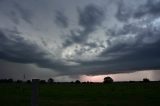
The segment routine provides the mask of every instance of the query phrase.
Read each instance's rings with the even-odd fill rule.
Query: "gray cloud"
[[[120,50],[125,51],[125,50],[121,48],[132,48],[130,49],[143,46],[147,46],[147,44],[151,44],[156,42],[160,39],[159,35],[160,33],[158,25],[156,28],[153,24],[152,26],[152,21],[151,23],[147,23],[147,26],[145,22],[146,27],[142,27],[141,25],[134,25],[134,23],[130,24],[123,24],[125,25],[121,28],[120,28],[117,30],[115,30],[113,29],[108,31],[110,32],[106,34],[109,36],[110,36],[109,42],[110,40],[110,45],[109,50],[106,51],[109,52],[114,52],[112,53],[116,52]],[[111,40],[113,39],[112,38],[116,39],[113,43]],[[127,37],[128,35],[128,39]],[[127,49],[126,51],[128,51]],[[148,25],[149,24],[151,25]],[[127,40],[124,40],[125,39]]]
[[[99,7],[100,6],[92,5],[91,4],[87,6],[82,10],[79,10],[79,25],[80,25],[86,29],[87,30],[93,30],[97,25],[101,25],[101,24],[103,21],[105,17],[105,14],[103,8]]]
[[[19,31],[4,29],[0,29],[0,59],[5,60],[12,62],[26,64],[34,64],[40,67],[44,68],[48,68],[52,70],[57,71],[59,74],[64,75],[71,75],[79,73],[75,71],[74,70],[74,69],[79,70],[79,67],[70,65],[65,65],[65,63],[64,62],[60,60],[54,59],[53,55],[51,56],[50,56],[51,54],[47,51],[44,50],[35,43],[29,41],[29,40],[25,39],[19,35],[21,35],[21,33],[17,32]],[[68,62],[69,64],[69,61]]]
[[[147,1],[142,4],[138,4],[137,2],[136,8],[132,8],[136,6],[125,5],[127,4],[122,0],[120,0],[117,4],[117,10],[116,15],[115,15],[118,20],[121,21],[125,21],[123,22],[127,21],[132,18],[132,19],[143,18],[141,17],[147,16],[149,18],[150,16],[154,16],[150,18],[153,18],[159,16],[160,12],[160,6],[159,8],[160,2],[159,0],[145,0]]]
[[[57,11],[56,14],[55,19],[55,23],[59,26],[63,28],[67,28],[69,24],[68,22],[68,18],[64,15],[65,14],[59,11]]]
[[[72,19],[77,18],[74,14],[70,16],[69,13],[66,18],[66,16],[59,7],[62,6],[59,2],[50,2],[46,0],[46,4],[44,7],[43,3],[38,4],[39,7],[31,8],[30,5],[33,7],[34,6],[31,0],[27,5],[19,2],[15,3],[12,11],[10,11],[13,6],[6,3],[6,7],[11,7],[6,10],[5,5],[2,10],[4,14],[1,14],[2,23],[0,27],[0,59],[9,61],[15,63],[30,64],[34,64],[41,68],[47,68],[57,72],[61,75],[81,75],[88,74],[92,75],[113,73],[126,72],[130,72],[140,70],[146,70],[153,69],[158,70],[160,65],[160,52],[159,48],[160,44],[159,17],[159,6],[158,8],[159,1],[147,1],[140,4],[136,0],[137,8],[133,9],[133,8],[130,4],[124,3],[128,0],[124,0],[123,2],[119,2],[113,6],[114,1],[110,7],[109,3],[106,12],[102,7],[95,5],[91,4],[92,2],[88,2],[83,1],[83,3],[77,4],[74,2],[66,4],[67,13],[72,12],[77,6],[81,7],[75,12],[78,12],[78,23],[74,19],[73,24],[75,25],[75,29],[70,29],[69,23],[68,19]],[[59,10],[56,14],[55,18],[56,24],[60,27],[55,27],[52,22],[53,22],[53,16],[47,15],[53,13],[54,9]],[[6,24],[12,21],[16,22],[17,31],[13,30],[8,29],[13,29],[11,25]],[[42,30],[37,30],[29,26],[27,23],[36,24],[32,26],[38,27],[40,26]],[[18,22],[24,20],[23,24],[18,24]],[[67,28],[61,32],[60,28]],[[33,41],[29,40],[31,36],[33,37]],[[67,36],[58,36],[63,34]],[[83,6],[87,3],[90,5]],[[107,29],[107,33],[105,37],[105,33]],[[117,25],[117,28],[112,26]],[[26,35],[31,34],[30,37]],[[33,23],[32,21],[37,18]],[[48,30],[44,31],[43,28]],[[113,11],[109,11],[110,8]],[[105,16],[107,11],[107,17]],[[101,2],[104,3],[105,1]],[[72,6],[69,8],[67,7]]]
[[[24,41],[26,40],[22,37],[18,36],[20,33],[16,31],[5,30],[1,30],[0,32],[1,50],[0,54],[1,58],[6,59],[10,61],[13,61],[25,63],[31,63],[35,60],[38,60],[38,55],[42,56],[44,54],[35,50],[38,50],[36,49],[36,45],[29,44],[28,41]],[[31,51],[35,51],[33,53],[35,54],[30,53]],[[33,58],[28,58],[28,57],[32,57]],[[27,51],[29,52],[26,52]]]
[[[119,0],[117,4],[117,10],[116,15],[115,15],[118,20],[121,21],[128,21],[129,17],[130,18],[132,14],[132,9],[131,8],[126,6],[123,0]]]
[[[98,57],[101,57],[102,59],[103,60],[86,61],[80,62],[84,68],[84,70],[91,70],[84,73],[91,75],[104,74],[121,73],[126,72],[130,72],[142,70],[159,70],[160,68],[160,58],[159,54],[160,52],[159,48],[160,44],[160,41],[157,41],[156,43],[144,45],[140,47],[130,47],[126,48],[126,46],[119,46],[120,48],[114,51],[112,51],[112,53],[105,52]],[[110,59],[106,59],[107,55],[108,56],[112,57]],[[129,51],[127,53],[123,54],[125,51]],[[121,52],[121,54],[120,54],[117,52]]]
[[[92,4],[88,5],[83,9],[79,9],[78,11],[79,15],[79,25],[83,27],[85,29],[81,31],[82,30],[71,30],[71,34],[69,39],[64,43],[64,47],[65,46],[71,45],[71,44],[76,42],[77,43],[85,42],[85,41],[88,37],[89,34],[96,30],[96,27],[101,25],[105,18],[105,14],[104,9],[98,6]]]
[[[32,20],[31,20],[33,15],[31,11],[27,8],[23,7],[17,3],[15,1],[14,5],[17,10],[16,9],[16,13],[18,10],[19,14],[24,21],[30,24],[32,24]]]
[[[12,62],[26,64],[34,64],[40,67],[44,68],[48,68],[55,71],[59,73],[59,75],[77,75],[81,74],[81,69],[81,65],[70,65],[66,65],[66,63],[60,60],[54,59],[53,54],[51,60],[50,54],[49,52],[44,50],[35,43],[29,41],[20,36],[22,34],[17,31],[13,30],[1,29],[0,32],[0,59],[5,60]],[[82,73],[88,73],[88,71],[84,70]],[[68,64],[72,61],[67,61]],[[77,63],[79,62],[74,61]]]
[[[18,17],[16,12],[15,11],[11,11],[9,15],[9,16],[13,21],[14,23],[18,25],[20,23],[20,19]]]
[[[159,56],[160,51],[159,49],[160,43],[160,39],[159,35],[160,35],[159,27],[156,27],[152,25],[150,25],[144,28],[136,25],[132,24],[124,24],[124,25],[121,30],[120,28],[118,31],[114,32],[114,29],[111,31],[115,33],[111,33],[110,38],[111,39],[117,39],[113,41],[111,40],[110,40],[110,44],[108,48],[100,55],[99,56],[101,59],[97,61],[87,62],[82,63],[85,65],[93,65],[98,67],[97,69],[101,70],[105,70],[100,73],[104,74],[107,72],[109,73],[128,72],[140,70],[159,70],[160,68],[160,54]],[[127,39],[126,40],[127,35],[132,35],[133,33],[134,37],[130,37]]]
[[[160,8],[159,4],[160,6],[160,1],[158,0],[147,0],[146,4],[140,6],[134,14],[135,19],[136,18],[140,18],[147,15],[151,15],[156,16],[160,14]]]
[[[56,70],[61,70],[65,68],[64,64],[58,60],[53,60],[46,56],[50,55],[49,53],[38,46],[37,44],[24,39],[24,38],[18,35],[22,34],[16,31],[6,30],[0,30],[0,58],[4,60],[7,60],[13,62],[28,64],[35,64],[39,66],[39,67],[55,69]]]

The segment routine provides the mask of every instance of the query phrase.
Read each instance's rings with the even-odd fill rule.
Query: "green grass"
[[[41,84],[39,87],[39,99],[38,97],[39,102],[39,106],[160,106],[160,83],[156,82],[158,83],[123,83],[103,84],[50,84]],[[30,106],[31,104],[31,84],[19,84],[13,83],[11,84],[0,84],[0,106]]]

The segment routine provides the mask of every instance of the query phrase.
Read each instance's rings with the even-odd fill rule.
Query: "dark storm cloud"
[[[68,22],[68,18],[64,15],[65,14],[59,11],[57,11],[56,14],[55,19],[55,23],[59,26],[63,28],[67,28],[69,24]]]
[[[52,70],[57,71],[61,74],[65,74],[69,75],[72,74],[72,66],[69,66],[65,65],[65,63],[59,60],[53,59],[54,57],[53,55],[49,57],[50,53],[44,50],[35,43],[29,41],[20,36],[22,34],[18,32],[19,31],[4,29],[0,29],[0,59],[15,63],[28,64],[34,64],[42,68],[48,68]],[[76,74],[76,72],[73,73]]]
[[[142,3],[144,4],[138,5],[136,9],[132,9],[134,8],[131,6],[126,5],[124,1],[122,0],[120,0],[117,4],[117,10],[116,15],[115,15],[118,20],[121,21],[128,21],[128,19],[133,18],[133,19],[136,18],[141,18],[145,16],[149,16],[147,17],[151,16],[155,17],[159,16],[160,12],[160,0],[146,0],[146,2]]]
[[[26,63],[31,63],[35,60],[38,59],[39,56],[38,55],[43,55],[43,53],[36,51],[37,49],[35,48],[38,48],[34,45],[27,43],[27,41],[25,41],[25,39],[19,36],[18,37],[19,33],[20,32],[15,31],[5,30],[0,30],[0,42],[1,40],[0,48],[1,48],[0,53],[0,55],[1,53],[0,58],[5,59],[11,61]],[[32,55],[31,51],[34,51]],[[27,57],[31,57],[34,59],[29,58]],[[37,57],[36,55],[37,54]]]
[[[47,7],[42,7],[41,6],[42,10],[38,8],[30,8],[29,3],[25,5],[25,4],[18,2],[14,4],[14,8],[11,12],[10,9],[13,5],[8,9],[6,15],[10,10],[9,19],[11,18],[17,25],[17,29],[21,32],[6,29],[12,29],[10,25],[6,26],[2,24],[1,28],[7,28],[5,29],[0,29],[0,59],[10,61],[14,63],[31,64],[35,64],[41,68],[48,68],[52,70],[56,70],[58,72],[62,75],[81,75],[88,74],[92,75],[113,73],[126,72],[130,72],[139,70],[160,69],[160,48],[160,37],[159,22],[155,22],[157,25],[152,25],[155,20],[158,19],[159,11],[159,7],[160,1],[156,0],[149,0],[141,5],[137,5],[137,9],[132,9],[132,6],[125,3],[127,0],[121,1],[116,4],[117,7],[111,7],[109,5],[106,12],[102,7],[93,4],[87,5],[83,8],[78,8],[78,23],[73,22],[76,28],[74,29],[69,29],[69,20],[67,19],[77,18],[76,16],[72,16],[68,17],[62,12],[59,6],[55,7],[57,11],[54,20],[59,27],[54,27],[48,23],[53,22],[53,17],[48,16],[44,19],[37,19],[37,27],[41,26],[42,28],[46,28],[48,32],[38,31],[34,29],[29,29],[27,23],[32,23],[32,20],[36,19],[35,15],[36,16],[44,17],[48,14],[52,14],[53,12],[52,3],[49,8]],[[102,25],[104,21],[107,22],[108,20],[112,20],[104,27],[110,28],[107,32],[105,40],[98,40],[90,41],[90,35],[94,37],[95,32]],[[56,32],[60,28],[65,28],[64,33],[60,31],[60,34],[66,34],[70,30],[68,36],[60,39]],[[23,35],[23,33],[28,34],[32,34],[34,38],[35,42],[32,41],[25,38],[30,38],[26,35]],[[56,40],[57,45],[61,45],[62,41],[64,48],[60,47],[56,47],[54,40]],[[18,24],[21,19],[25,21],[22,26]],[[79,47],[73,47],[71,45],[76,43],[80,44]],[[150,21],[141,21],[145,17],[151,19]],[[99,37],[105,37],[105,35],[101,35],[101,33],[98,33]],[[114,12],[117,8],[116,15],[108,12]],[[101,28],[102,34],[107,29]],[[7,18],[6,19],[6,23],[11,21]],[[115,24],[117,24],[117,27],[111,27]],[[45,34],[44,38],[38,38]],[[107,11],[107,20],[105,14]],[[34,6],[31,1],[30,5]],[[66,4],[67,6],[71,6],[70,4]],[[46,1],[46,4],[51,2]],[[67,12],[71,11],[68,8]],[[109,11],[110,8],[114,10]],[[69,49],[64,47],[68,47],[70,45]],[[70,9],[76,9],[75,7]],[[50,34],[54,34],[51,37]],[[24,38],[21,35],[25,36]],[[103,49],[100,51],[98,50]]]
[[[103,52],[98,56],[102,59],[88,62],[82,62],[81,64],[88,66],[87,67],[91,65],[94,66],[93,70],[97,69],[99,72],[96,71],[89,74],[99,74],[97,73],[105,74],[106,72],[109,73],[128,72],[140,70],[149,70],[153,69],[157,70],[160,69],[160,48],[159,50],[160,42],[160,32],[158,29],[160,28],[156,28],[152,26],[147,26],[146,28],[142,28],[133,24],[125,24],[124,27],[115,33],[112,33],[115,35],[110,35],[110,39],[114,38],[118,39],[114,41],[115,42],[110,41],[111,43],[109,47]],[[123,41],[119,42],[120,38],[121,39],[126,37],[124,36],[129,34],[133,34],[137,36],[131,37],[126,41]]]
[[[143,46],[147,46],[147,44],[149,44],[153,43],[158,42],[159,38],[160,39],[159,35],[160,35],[159,27],[155,27],[154,25],[146,25],[146,27],[141,27],[140,25],[136,25],[135,23],[135,26],[132,22],[132,24],[124,24],[123,27],[118,29],[119,30],[111,29],[109,30],[107,34],[107,36],[110,36],[110,39],[109,40],[111,43],[110,44],[109,50],[107,50],[108,53],[111,52],[115,53],[119,51],[120,49],[123,53],[123,51],[128,51],[130,50],[128,49],[133,49],[140,46],[140,47]],[[111,40],[112,38],[116,39],[118,39],[113,42],[112,43]],[[128,36],[128,40],[124,41],[123,41],[126,37],[127,39],[127,34]],[[124,48],[127,48],[128,50],[124,50]],[[119,41],[121,42],[118,42]]]
[[[70,33],[72,34],[70,34],[68,39],[64,42],[63,46],[66,47],[71,45],[75,43],[81,43],[85,42],[88,37],[88,35],[93,31],[89,30],[86,30],[86,29],[83,31],[71,30]]]
[[[79,25],[83,27],[84,29],[83,31],[77,30],[71,30],[71,34],[69,39],[64,43],[64,46],[66,46],[70,45],[74,43],[78,43],[85,42],[85,41],[88,37],[89,34],[96,30],[96,27],[101,25],[105,18],[105,14],[104,9],[98,6],[91,4],[89,5],[88,5],[83,9],[78,9],[79,19]]]
[[[108,35],[106,36],[110,36],[112,38],[113,37],[122,36],[128,34],[133,34],[143,31],[141,30],[146,30],[144,28],[140,28],[140,27],[135,25],[132,23],[125,23],[122,28],[117,28],[113,29],[113,28],[107,30],[106,34]]]
[[[108,41],[109,46],[108,49],[101,54],[100,57],[102,56],[103,58],[107,57],[111,57],[110,60],[95,62],[95,64],[99,63],[100,65],[105,64],[106,64],[106,68],[104,65],[104,70],[105,68],[112,71],[114,70],[121,71],[126,71],[126,72],[130,71],[141,70],[160,69],[160,63],[159,59],[160,57],[159,52],[160,52],[158,47],[160,43],[160,36],[159,38],[160,33],[159,28],[159,23],[156,23],[158,26],[154,26],[153,21],[154,23],[154,20],[158,19],[158,17],[160,10],[159,6],[160,2],[159,0],[147,0],[147,1],[140,5],[138,5],[136,9],[131,8],[133,7],[126,6],[124,2],[120,2],[118,5],[117,13],[116,14],[116,18],[123,23],[123,27],[121,28],[112,28],[107,31],[107,35],[110,39]],[[133,19],[137,19],[137,22],[132,22],[132,20],[129,24],[128,20],[132,18]],[[146,15],[146,20],[143,21],[140,20]],[[128,41],[123,40],[126,39],[127,35],[132,37],[128,38]],[[112,39],[117,39],[113,41],[112,43]],[[148,19],[150,19],[150,21],[147,20]]]
[[[159,62],[160,58],[159,52],[160,53],[159,47],[160,45],[160,41],[158,41],[152,44],[143,45],[140,47],[133,47],[126,49],[128,48],[124,49],[122,49],[120,50],[130,51],[130,52],[124,55],[120,56],[117,58],[112,60],[111,63],[112,63],[114,67],[110,67],[116,70],[127,71],[143,70],[158,69],[160,69],[160,60]]]
[[[99,57],[103,58],[103,60],[87,61],[83,61],[79,62],[81,63],[83,67],[87,67],[86,69],[84,68],[84,70],[90,70],[92,71],[87,71],[84,73],[91,75],[104,74],[121,73],[126,72],[130,72],[142,70],[159,70],[160,68],[160,52],[159,48],[160,44],[160,40],[152,44],[143,45],[140,47],[135,47],[131,46],[127,48],[125,47],[127,46],[119,46],[120,48],[111,53],[106,52],[100,55]],[[112,57],[110,58],[112,59],[104,59],[108,56]],[[125,51],[127,51],[127,53],[123,54]],[[114,52],[117,52],[117,53],[114,54]],[[119,52],[121,52],[121,54],[118,53]]]
[[[84,44],[92,48],[96,48],[98,45],[97,44],[92,42],[93,43],[86,43]]]
[[[18,36],[22,33],[20,33],[16,31],[6,30],[2,30],[1,28],[0,33],[0,59],[1,59],[13,62],[28,64],[35,64],[39,66],[39,67],[55,69],[59,70],[63,69],[63,67],[62,63],[58,61],[54,61],[49,58],[45,57],[50,54],[49,53],[40,48],[36,43],[33,43],[29,41],[24,39],[25,38]]]
[[[123,0],[119,0],[119,2],[117,4],[117,11],[116,15],[115,15],[118,20],[121,21],[129,21],[127,20],[131,17],[132,13],[132,10],[128,7],[125,5]]]
[[[105,15],[104,10],[98,6],[94,5],[90,5],[86,6],[83,10],[79,10],[79,25],[80,25],[86,29],[89,30],[93,30],[97,25],[101,25],[102,21],[103,22]]]
[[[147,15],[151,15],[156,16],[160,14],[160,5],[159,7],[160,3],[160,0],[147,0],[146,4],[140,6],[134,14],[135,19],[136,18],[140,18]]]

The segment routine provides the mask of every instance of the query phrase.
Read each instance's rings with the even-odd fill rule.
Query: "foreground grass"
[[[103,84],[41,84],[39,87],[39,105],[42,106],[136,106],[134,105],[141,106],[160,106],[160,83],[158,82],[152,82],[150,83],[123,83]],[[0,106],[29,106],[31,105],[30,100],[31,102],[31,84],[19,84],[13,83],[11,84],[0,84]]]

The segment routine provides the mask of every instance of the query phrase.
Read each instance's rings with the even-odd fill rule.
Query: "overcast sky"
[[[152,74],[151,79],[155,80],[160,79],[159,75],[160,63],[160,5],[160,0],[0,0],[0,74],[0,78],[7,78],[11,77],[17,79],[22,79],[24,74],[26,75],[28,79],[37,78],[45,79],[51,77],[55,78],[59,81],[68,81],[77,79],[81,79],[85,76],[92,76],[112,74],[120,75],[118,77],[112,76],[117,80],[122,80],[120,76],[130,80],[131,76],[135,76],[140,75],[139,79],[142,77],[147,77]],[[121,73],[127,73],[136,72],[138,71],[145,71],[140,73],[128,74],[121,75]]]

